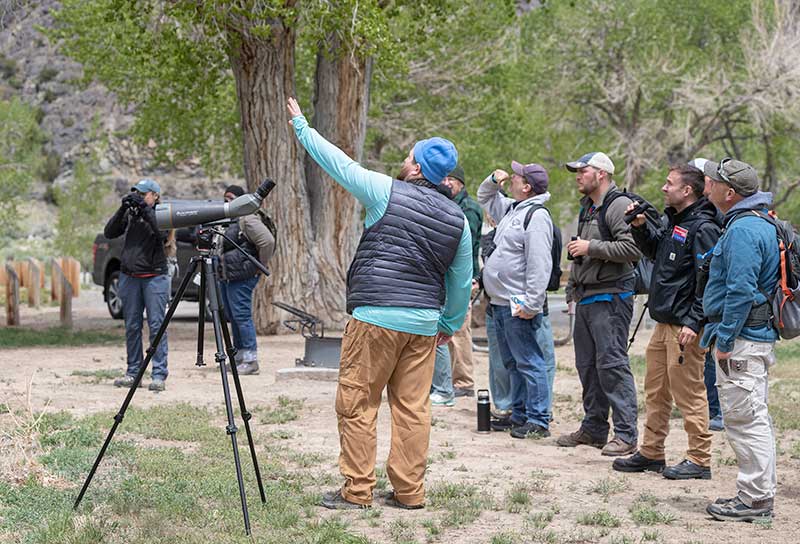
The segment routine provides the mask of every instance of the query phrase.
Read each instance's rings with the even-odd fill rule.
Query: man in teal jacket
[[[712,180],[709,199],[724,215],[724,232],[711,252],[708,282],[702,299],[707,322],[700,345],[712,349],[717,365],[717,385],[728,439],[736,455],[739,470],[736,497],[718,500],[707,506],[707,512],[717,519],[727,521],[750,521],[771,519],[777,486],[776,471],[775,435],[767,405],[768,369],[775,363],[774,346],[777,335],[772,323],[770,299],[765,295],[774,293],[778,278],[779,252],[775,227],[755,212],[765,213],[772,202],[772,194],[758,191],[759,184],[756,170],[747,163],[728,158],[717,163],[709,161],[704,165],[704,173]]]
[[[436,343],[446,343],[463,322],[468,307],[472,277],[472,244],[468,223],[459,207],[438,190],[438,186],[457,163],[457,151],[450,141],[436,137],[418,141],[404,161],[398,179],[366,169],[310,128],[296,101],[290,97],[287,107],[298,141],[327,174],[359,200],[366,210],[365,228],[347,277],[347,309],[352,315],[343,336],[336,406],[340,439],[339,468],[346,481],[340,489],[324,495],[322,506],[338,509],[369,508],[375,487],[376,419],[385,386],[392,416],[391,448],[385,469],[394,489],[385,498],[386,505],[410,510],[424,507],[424,479],[431,424],[429,392],[432,379]]]

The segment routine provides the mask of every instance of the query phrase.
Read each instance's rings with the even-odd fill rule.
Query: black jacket
[[[112,239],[125,234],[125,239],[121,257],[121,271],[126,274],[132,275],[167,274],[167,263],[164,248],[164,243],[168,235],[168,231],[158,231],[154,208],[148,206],[141,209],[136,215],[123,206],[110,218],[104,229],[104,237]]]
[[[716,208],[704,197],[677,214],[674,208],[667,208],[659,229],[649,223],[631,229],[635,242],[644,255],[654,260],[648,304],[650,315],[657,322],[689,327],[698,333],[704,324],[702,297],[697,297],[695,291],[697,272],[702,263],[702,256],[716,244],[721,232],[721,218]]]

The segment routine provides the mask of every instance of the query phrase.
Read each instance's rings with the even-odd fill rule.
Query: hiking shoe
[[[724,430],[724,424],[722,415],[720,414],[709,420],[709,430],[717,432]]]
[[[528,422],[520,426],[512,428],[510,433],[512,437],[524,439],[525,438],[545,438],[550,436],[549,430],[537,424]]]
[[[588,445],[599,449],[604,447],[607,444],[605,439],[601,440],[593,437],[587,433],[582,428],[572,433],[560,436],[556,442],[557,445],[563,447],[576,447],[580,445]]]
[[[635,443],[631,444],[624,441],[619,437],[615,437],[602,448],[601,454],[605,456],[622,456],[634,453],[637,449],[637,444]]]
[[[509,417],[494,419],[490,420],[490,426],[492,430],[500,432],[507,431],[522,424],[516,422]]]
[[[385,505],[391,507],[408,510],[412,510],[423,509],[426,505],[423,503],[416,505],[410,505],[400,502],[396,497],[394,491],[389,491],[383,496]]]
[[[122,377],[115,379],[113,383],[114,387],[123,387],[130,388],[134,384],[136,377],[131,375],[127,374]],[[142,387],[143,385],[140,380],[139,387]]]
[[[250,363],[243,363],[237,364],[236,368],[239,375],[255,375],[259,373],[259,367],[258,362],[252,362]]]
[[[439,406],[452,407],[455,405],[455,401],[453,397],[448,397],[439,393],[431,393],[430,398],[432,406]]]
[[[456,398],[461,397],[474,397],[475,393],[473,389],[459,388],[454,388],[454,395]]]
[[[710,467],[703,467],[687,459],[676,465],[668,467],[664,470],[663,475],[666,479],[677,480],[697,479],[710,480],[711,478],[711,471]]]
[[[650,471],[660,473],[665,469],[665,461],[652,459],[646,457],[638,451],[631,456],[626,458],[619,458],[614,460],[612,464],[613,469],[620,472],[643,472]]]
[[[162,379],[154,378],[148,387],[149,391],[160,392],[165,391],[165,381]]]
[[[324,493],[320,505],[329,509],[346,510],[367,509],[372,507],[368,504],[360,504],[349,501],[343,497],[341,490],[340,488],[335,491]]]
[[[707,513],[716,519],[722,521],[745,521],[749,522],[758,521],[766,521],[772,519],[774,501],[772,498],[754,501],[750,507],[744,504],[738,496],[730,501],[722,503],[715,502],[708,505],[706,509]]]

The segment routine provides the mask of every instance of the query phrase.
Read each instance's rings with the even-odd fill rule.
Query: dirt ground
[[[512,439],[507,433],[476,434],[476,399],[459,398],[454,408],[434,408],[427,485],[453,481],[472,483],[501,502],[508,488],[538,470],[552,476],[550,492],[534,496],[533,511],[557,505],[560,511],[549,527],[563,533],[574,528],[578,515],[606,509],[624,521],[614,534],[627,535],[639,543],[644,530],[658,530],[660,542],[677,543],[700,542],[773,543],[800,542],[800,463],[787,453],[794,435],[782,433],[779,443],[779,478],[776,517],[771,527],[716,522],[704,513],[705,504],[717,497],[734,495],[736,471],[724,433],[714,433],[712,481],[671,482],[653,474],[625,476],[629,488],[604,502],[601,495],[589,492],[593,485],[604,478],[621,476],[610,469],[611,460],[590,447],[567,449],[555,446],[555,436],[577,429],[581,415],[580,386],[574,371],[572,346],[557,348],[558,370],[555,387],[555,420],[551,426],[552,438],[537,441]],[[60,348],[27,348],[0,351],[0,401],[12,406],[30,402],[32,410],[66,410],[78,415],[118,409],[125,392],[112,386],[109,379],[97,384],[72,372],[124,368],[124,344],[114,345]],[[260,337],[261,375],[243,377],[248,406],[273,405],[279,395],[305,400],[299,419],[284,426],[294,431],[287,447],[323,455],[335,473],[338,442],[334,409],[335,382],[296,380],[275,382],[276,370],[293,366],[296,358],[302,356],[303,340],[299,335]],[[169,375],[166,392],[156,394],[143,389],[134,396],[134,405],[144,407],[184,402],[221,408],[222,394],[218,372],[212,363],[214,348],[210,331],[205,336],[206,367],[196,368],[196,304],[185,303],[169,331]],[[463,542],[488,542],[493,534],[508,530],[521,531],[521,523],[514,527],[507,511],[487,510],[471,525],[446,532],[445,539]],[[79,328],[123,330],[120,322],[109,319],[98,290],[85,290],[75,304],[75,323]],[[671,524],[637,528],[627,511],[635,498],[644,492],[657,496],[660,506],[678,517]],[[680,419],[672,419],[672,432],[667,440],[668,462],[680,462],[686,442]],[[56,324],[57,307],[35,311],[24,308],[22,314],[23,324],[41,326]],[[389,444],[389,409],[383,405],[379,420],[378,466],[385,462]],[[478,387],[488,387],[488,360],[486,354],[475,353],[475,375]],[[384,529],[372,528],[354,514],[352,524],[376,542],[388,540]],[[398,518],[413,520],[416,513],[384,511],[383,521]],[[642,354],[648,338],[641,333],[634,350]],[[320,516],[331,515],[320,508]],[[601,542],[613,542],[610,536]]]

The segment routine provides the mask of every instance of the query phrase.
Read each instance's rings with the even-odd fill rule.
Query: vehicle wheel
[[[122,319],[123,315],[122,308],[122,302],[119,293],[119,279],[120,273],[118,270],[111,273],[108,278],[106,286],[107,302],[107,307],[110,314],[113,319]]]

